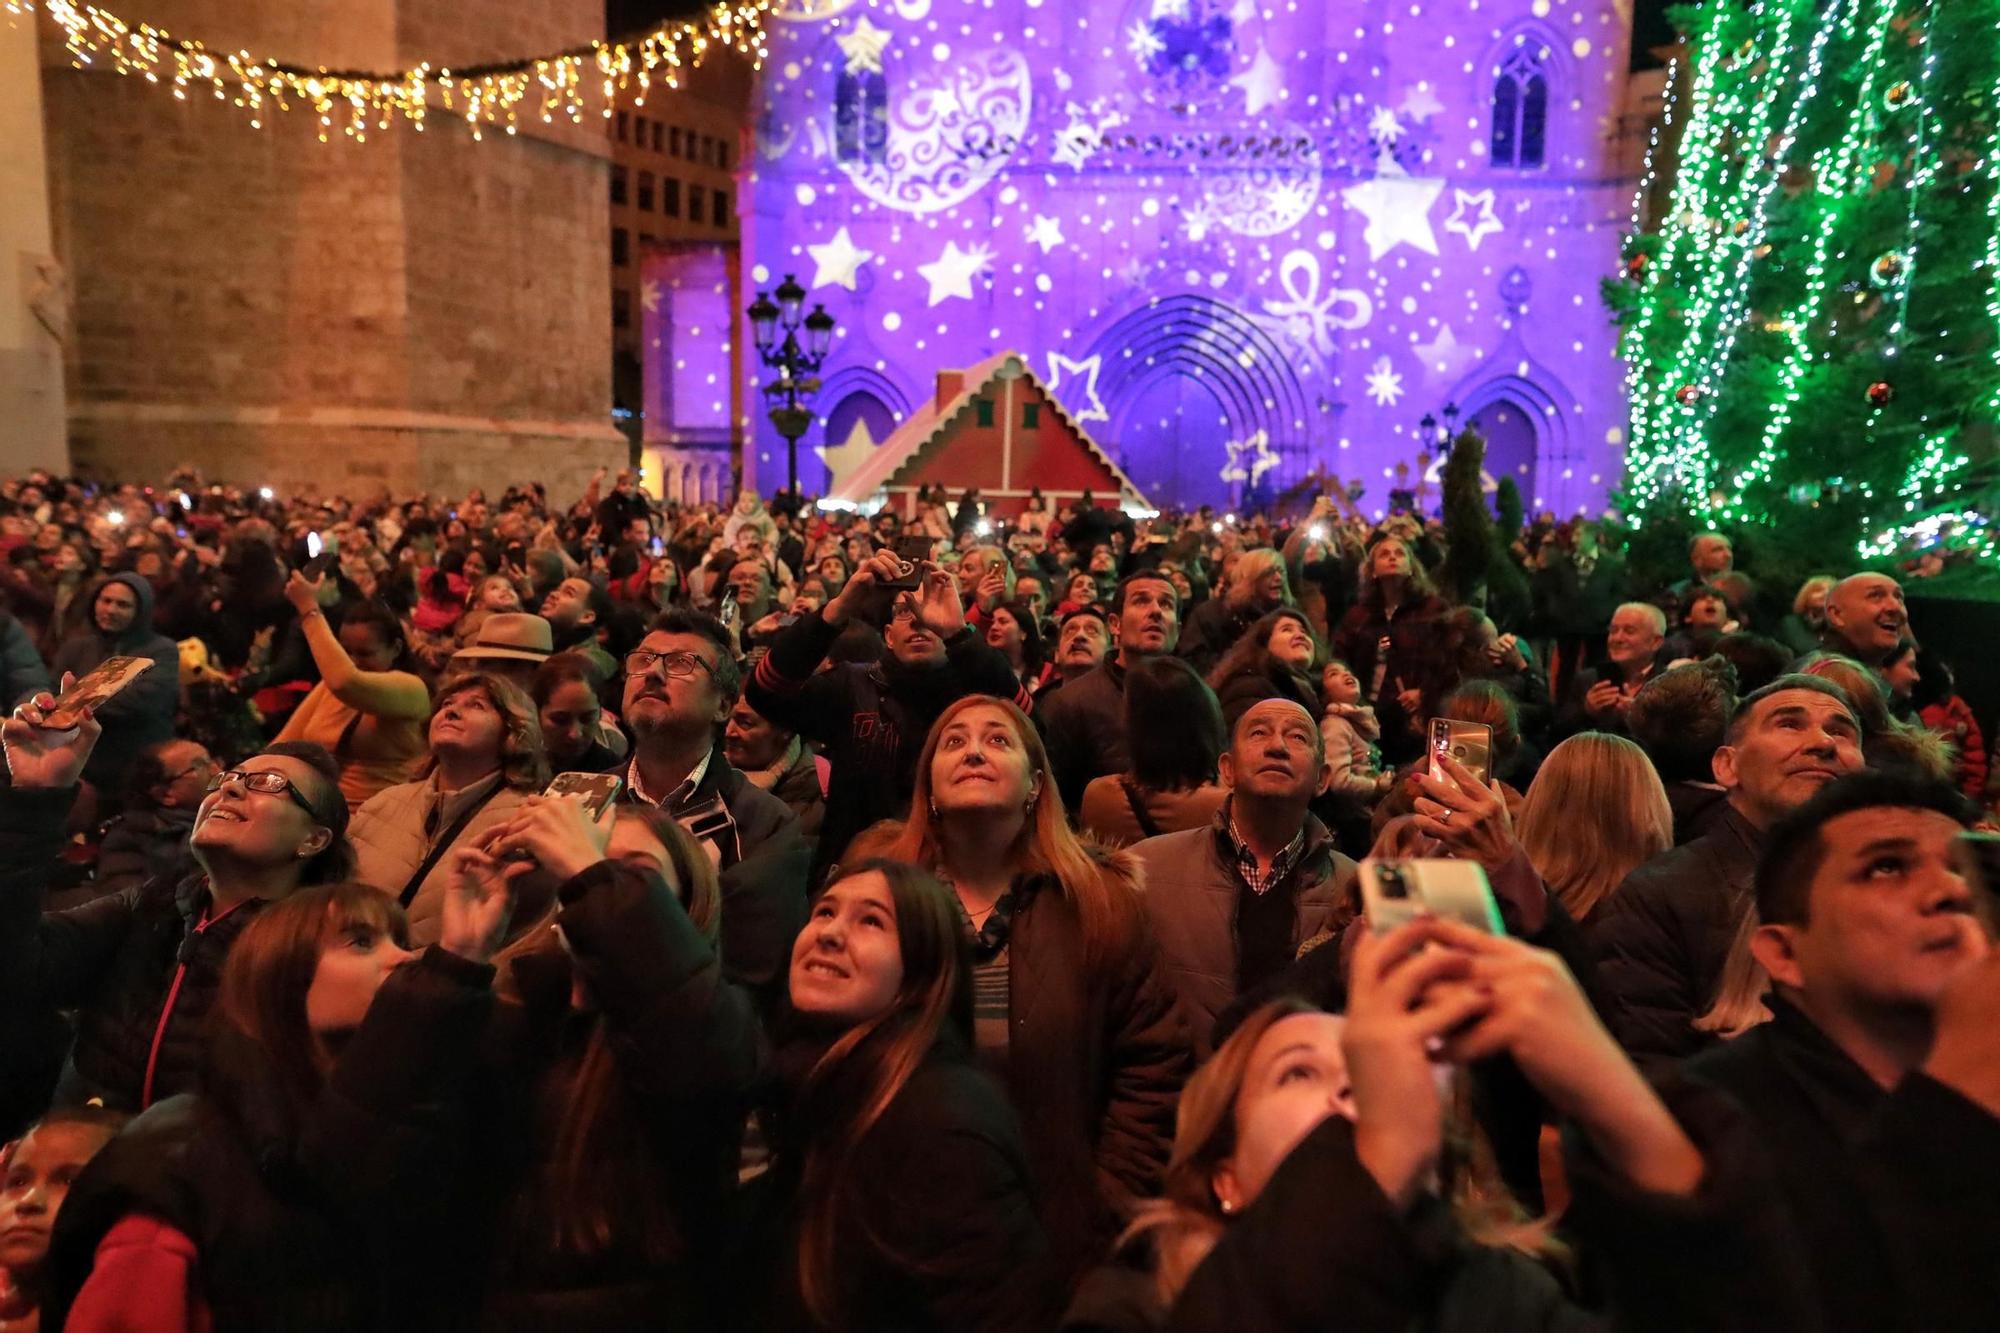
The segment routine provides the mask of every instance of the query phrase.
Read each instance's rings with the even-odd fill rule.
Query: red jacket
[[[198,1258],[193,1240],[170,1224],[142,1214],[130,1214],[111,1228],[97,1247],[94,1266],[71,1307],[65,1327],[71,1333],[209,1333],[212,1327],[211,1315],[196,1278]]]
[[[1981,730],[1969,705],[1955,693],[1921,710],[1920,715],[1925,726],[1954,743],[1958,751],[1956,777],[1964,794],[1983,805],[1989,769],[1988,760]]]

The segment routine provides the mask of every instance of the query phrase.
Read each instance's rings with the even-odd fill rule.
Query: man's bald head
[[[1909,618],[1900,584],[1888,575],[1877,573],[1855,574],[1835,584],[1826,597],[1825,612],[1827,628],[1860,660],[1871,666],[1881,663],[1905,635]]]
[[[1219,759],[1220,776],[1241,801],[1295,808],[1302,819],[1306,805],[1324,786],[1329,777],[1322,734],[1311,712],[1294,700],[1273,698],[1259,701],[1244,712],[1235,723],[1229,750]]]

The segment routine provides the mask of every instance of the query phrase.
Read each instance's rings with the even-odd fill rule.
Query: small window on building
[[[681,217],[681,183],[677,178],[663,177],[661,181],[661,211],[664,216],[676,218]]]
[[[627,266],[630,261],[630,234],[625,228],[613,228],[611,242],[613,264],[620,267]]]
[[[650,212],[654,210],[655,178],[651,172],[640,172],[638,178],[637,206],[640,210]]]
[[[840,163],[883,164],[887,159],[888,127],[887,78],[879,71],[860,70],[851,73],[843,69],[836,78],[835,99],[835,158]]]
[[[1494,166],[1534,169],[1544,166],[1549,92],[1545,48],[1523,45],[1516,48],[1501,64],[1496,76],[1493,96],[1490,159]]]
[[[711,196],[712,211],[711,215],[713,224],[719,227],[728,226],[728,213],[730,198],[728,191],[716,190]]]
[[[616,138],[620,142],[628,142],[630,123],[630,118],[628,113],[624,111],[616,112],[615,125]]]
[[[1039,427],[1040,404],[1036,402],[1029,402],[1024,404],[1022,425],[1025,430],[1035,430]]]
[[[719,140],[717,144],[717,156],[716,165],[723,170],[727,170],[731,167],[729,144],[724,140]]]
[[[628,171],[625,167],[614,166],[611,171],[610,182],[610,203],[615,206],[624,206],[628,200]]]
[[[663,124],[656,121],[650,123],[650,147],[655,152],[661,152]]]
[[[706,214],[706,200],[704,187],[691,183],[688,187],[688,217],[691,222],[699,223]]]
[[[995,408],[992,400],[982,397],[976,401],[976,416],[977,424],[981,427],[992,427],[995,422]]]
[[[676,157],[681,155],[681,130],[677,127],[671,127],[669,133],[669,154]]]
[[[629,291],[622,289],[614,289],[612,296],[612,313],[614,328],[625,329],[631,327],[631,297]]]
[[[690,160],[695,160],[697,156],[696,146],[697,142],[697,136],[694,130],[690,128],[682,129],[683,155]]]

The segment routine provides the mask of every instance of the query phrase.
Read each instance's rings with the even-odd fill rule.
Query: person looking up
[[[1094,777],[1125,772],[1131,762],[1124,724],[1123,692],[1126,672],[1144,657],[1172,653],[1178,640],[1180,608],[1174,585],[1156,572],[1143,570],[1129,576],[1119,585],[1108,624],[1118,647],[1099,668],[1067,682],[1061,690],[1045,701],[1038,716],[1066,809],[1080,809],[1084,789]]]
[[[895,552],[883,550],[858,568],[837,596],[816,615],[804,617],[781,633],[751,674],[744,694],[758,714],[818,745],[830,765],[827,806],[811,871],[816,884],[864,828],[904,813],[916,784],[917,757],[931,724],[952,703],[971,694],[990,695],[1028,704],[1028,698],[1004,657],[967,625],[956,582],[930,561],[909,572],[921,580],[915,590],[886,587],[907,575]],[[886,652],[881,662],[819,669],[845,626],[854,621],[881,625]]]
[[[1908,615],[1902,587],[1896,580],[1882,573],[1861,573],[1842,580],[1827,593],[1824,625],[1820,635],[1820,647],[1825,651],[1853,658],[1869,667],[1879,666],[1907,634]]]
[[[1790,675],[1744,698],[1731,717],[1723,745],[1713,756],[1713,776],[1728,794],[1729,809],[1706,834],[1638,866],[1611,895],[1593,926],[1591,942],[1602,987],[1606,1025],[1643,1069],[1657,1070],[1700,1050],[1709,1040],[1693,1025],[1715,996],[1731,943],[1752,903],[1751,887],[1766,830],[1833,780],[1862,766],[1860,724],[1844,693],[1813,676]]]

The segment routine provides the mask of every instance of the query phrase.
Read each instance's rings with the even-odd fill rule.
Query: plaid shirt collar
[[[1308,846],[1307,824],[1302,824],[1298,834],[1272,859],[1269,871],[1260,873],[1258,858],[1242,835],[1234,818],[1233,795],[1218,813],[1215,826],[1218,843],[1227,859],[1250,890],[1260,896],[1285,879],[1303,858]]]

